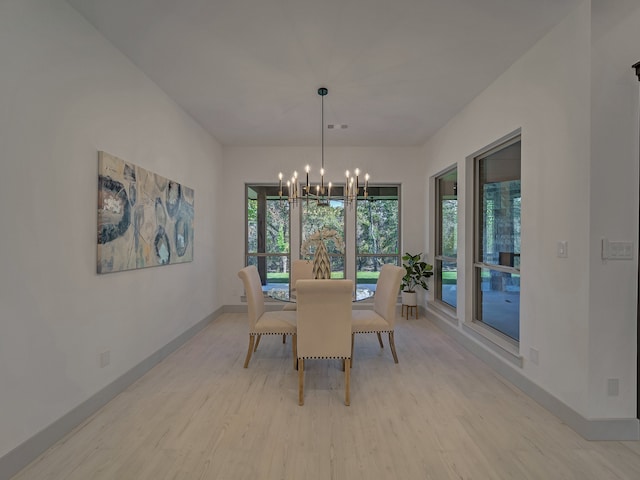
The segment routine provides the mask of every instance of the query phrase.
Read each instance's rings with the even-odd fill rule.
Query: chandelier
[[[283,173],[279,172],[279,194],[280,200],[286,199],[290,204],[295,204],[301,201],[314,201],[320,206],[328,206],[331,200],[341,200],[350,205],[356,201],[362,189],[362,197],[368,198],[368,190],[369,174],[364,174],[364,186],[360,186],[360,171],[357,167],[352,174],[347,170],[344,184],[333,186],[331,181],[325,184],[324,151],[324,98],[328,93],[328,88],[320,87],[317,92],[321,99],[321,158],[320,181],[316,185],[310,184],[309,175],[311,168],[309,164],[305,166],[306,178],[304,184],[298,176],[298,172],[294,171],[290,179],[283,183]],[[332,196],[332,186],[334,191]],[[341,193],[336,195],[337,191]]]

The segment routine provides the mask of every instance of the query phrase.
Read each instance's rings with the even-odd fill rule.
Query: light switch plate
[[[557,244],[557,257],[560,258],[567,258],[568,256],[568,241],[558,241]]]

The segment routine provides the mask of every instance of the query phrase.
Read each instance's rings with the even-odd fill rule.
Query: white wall
[[[471,239],[471,211],[465,209],[469,204],[464,194],[474,190],[468,182],[466,157],[518,128],[522,128],[522,169],[521,314],[520,353],[524,358],[522,374],[588,419],[592,417],[587,396],[589,381],[589,283],[592,252],[590,238],[590,90],[590,2],[585,2],[540,41],[424,146],[424,158],[431,176],[454,164],[458,164],[460,219],[459,242],[459,294],[458,314],[460,321],[471,321],[471,257],[465,250],[465,239]],[[556,258],[556,243],[561,240],[568,241],[568,259]],[[622,411],[624,417],[633,417],[632,397],[626,394]],[[631,349],[614,349],[607,354],[629,359],[634,353]],[[539,350],[539,365],[528,362],[530,347]]]
[[[245,192],[245,183],[277,183],[280,170],[286,176],[297,170],[301,175],[305,165],[309,164],[318,173],[320,166],[320,145],[311,147],[224,147],[225,202],[223,220],[225,227],[230,233],[224,242],[224,253],[221,268],[225,278],[231,280],[223,284],[223,303],[231,305],[239,304],[243,290],[241,281],[237,277],[237,271],[244,266],[245,230],[244,224]],[[426,205],[423,200],[423,181],[426,167],[418,160],[419,149],[410,147],[401,148],[325,147],[325,168],[327,172],[326,181],[343,182],[344,171],[358,167],[364,172],[369,172],[373,182],[394,183],[401,184],[402,227],[403,231],[402,251],[421,252],[425,241],[424,219],[426,215]]]
[[[62,0],[6,0],[0,3],[0,235],[0,457],[50,424],[221,306],[239,304],[243,286],[235,274],[244,264],[244,183],[276,181],[275,174],[319,162],[319,147],[222,148]],[[511,131],[522,127],[522,244],[521,353],[526,359],[521,373],[587,418],[630,418],[635,416],[637,261],[601,262],[600,237],[638,242],[638,87],[630,66],[640,59],[638,51],[640,8],[635,0],[592,0],[572,13],[422,148],[326,148],[325,161],[328,170],[336,170],[335,182],[348,166],[370,171],[374,181],[402,183],[403,251],[428,251],[427,203],[432,194],[425,179],[456,163],[459,169],[460,215],[460,319],[469,318],[470,283],[465,273],[471,262],[464,249],[467,156]],[[98,276],[95,272],[97,150],[104,150],[195,189],[195,259],[192,263]],[[620,378],[620,396],[606,396],[606,379]],[[569,259],[556,258],[556,241],[569,241]],[[99,368],[99,353],[111,350],[111,366]],[[530,346],[541,352],[538,367],[527,361]]]
[[[0,214],[1,229],[0,276],[0,457],[55,421],[222,305],[216,274],[217,224],[215,220],[221,199],[214,194],[220,182],[221,147],[84,20],[62,0],[6,0],[0,3]],[[103,275],[96,275],[96,246],[97,152],[101,149],[195,189],[195,259],[192,263]],[[111,365],[99,369],[99,353],[111,350]]]
[[[637,388],[636,360],[637,336],[636,303],[637,292],[638,204],[638,95],[640,84],[631,66],[640,60],[640,4],[635,0],[593,0],[593,44],[591,73],[592,85],[591,100],[592,110],[590,183],[591,193],[590,259],[589,322],[589,412],[592,417],[628,417],[634,410]],[[635,241],[636,261],[602,261],[600,257],[601,237],[612,240]],[[606,396],[608,378],[619,379],[620,395],[616,397]]]

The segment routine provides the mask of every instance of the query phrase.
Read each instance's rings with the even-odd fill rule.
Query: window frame
[[[481,244],[482,240],[481,229],[483,217],[480,198],[481,193],[480,184],[480,161],[491,155],[503,150],[514,144],[522,141],[521,131],[517,130],[490,145],[472,156],[473,187],[473,194],[472,198],[473,208],[472,252],[473,256],[471,281],[472,295],[472,317],[471,322],[474,326],[479,327],[484,331],[489,333],[489,337],[497,338],[500,343],[505,343],[519,349],[520,340],[513,338],[478,318],[478,312],[482,307],[479,293],[482,287],[481,273],[483,269],[504,273],[521,275],[520,269],[515,267],[483,262],[480,257],[482,250]],[[520,182],[522,182],[521,168],[522,164],[522,152],[520,158]],[[520,315],[517,320],[520,324]]]
[[[441,181],[455,172],[456,176],[456,185],[454,188],[456,191],[457,208],[460,208],[459,198],[457,194],[458,172],[457,163],[434,177],[435,184],[435,220],[434,231],[435,235],[434,250],[434,299],[441,305],[455,315],[457,311],[458,303],[456,298],[456,305],[452,305],[442,299],[442,273],[441,269],[443,263],[452,263],[456,265],[456,272],[458,263],[457,257],[446,256],[442,254],[443,248],[443,238],[442,240],[443,229],[442,220],[443,222],[442,208]],[[459,287],[457,277],[456,279],[456,293]],[[459,213],[456,217],[456,223],[459,219]],[[456,245],[456,251],[458,250]]]
[[[245,243],[244,254],[244,262],[245,266],[251,265],[250,259],[254,258],[258,259],[263,258],[267,259],[270,257],[287,257],[288,272],[290,276],[291,254],[291,238],[292,234],[291,227],[291,204],[288,208],[288,249],[288,253],[270,252],[249,252],[249,220],[248,216],[249,210],[249,189],[264,187],[278,189],[278,183],[246,182],[245,186],[244,230],[245,229],[244,239]],[[260,277],[264,285],[268,284],[267,272],[265,272],[265,278]],[[286,200],[277,200],[279,201],[286,202]]]

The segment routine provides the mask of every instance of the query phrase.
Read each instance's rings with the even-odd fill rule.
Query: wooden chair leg
[[[292,350],[294,365],[294,369],[298,369],[297,347],[297,336],[296,334],[292,334]]]
[[[356,334],[352,333],[351,344],[351,368],[353,364],[354,352],[354,341],[355,335]]]
[[[301,407],[304,403],[304,359],[300,358],[298,361],[298,373],[299,387],[298,391],[299,395],[299,404]]]
[[[260,342],[261,336],[262,335],[257,335],[257,338],[255,342],[254,350],[253,350],[254,352],[257,351],[258,346]]]
[[[249,347],[248,350],[244,365],[244,368],[247,368],[252,355],[252,353],[254,350],[254,345],[255,337],[252,335],[250,335]]]
[[[397,365],[398,361],[394,340],[394,332],[392,331],[390,332],[389,333],[389,340],[390,346],[394,360],[394,361]]]
[[[377,335],[379,342],[381,348],[384,348],[383,343],[381,336],[381,333],[379,332],[377,332]]]
[[[350,359],[346,359],[344,360],[345,364],[345,369],[344,367],[345,375],[345,405],[348,406],[350,405],[350,372],[351,368],[350,363]]]

